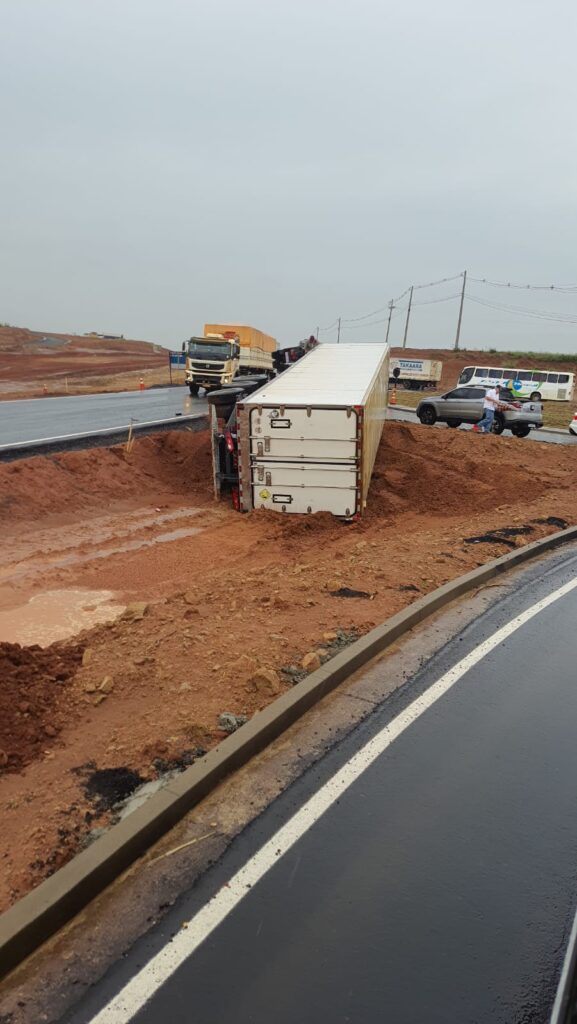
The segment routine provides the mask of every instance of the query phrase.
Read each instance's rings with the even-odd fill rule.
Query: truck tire
[[[457,428],[461,425],[461,421],[457,419],[449,419],[447,422],[447,426],[451,428]]]
[[[199,391],[200,390],[199,385],[191,383],[190,382],[189,387],[190,395],[193,397],[198,397]]]
[[[496,413],[491,428],[491,433],[498,435],[502,434],[505,428],[505,422],[504,418],[501,413]]]
[[[424,425],[434,425],[437,419],[437,415],[435,410],[433,406],[426,405],[419,411],[418,416],[420,422]]]
[[[523,424],[515,424],[511,427],[511,431],[514,436],[521,438],[528,436],[530,432],[530,426]]]
[[[244,394],[243,390],[240,386],[236,388],[213,390],[207,397],[208,403],[215,408],[217,416],[222,419],[228,421],[235,407],[236,403]]]
[[[540,392],[536,391],[531,393],[530,398],[531,401],[541,401],[542,396]]]

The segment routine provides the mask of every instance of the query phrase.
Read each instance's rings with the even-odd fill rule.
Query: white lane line
[[[452,667],[370,740],[306,802],[302,808],[266,842],[254,856],[210,900],[124,987],[105,1007],[92,1018],[92,1024],[127,1024],[181,965],[237,906],[250,890],[291,848],[406,729],[417,720],[445,694],[469,671],[517,630],[545,609],[577,587],[576,579],[564,585],[511,620]]]
[[[576,911],[567,947],[560,977],[557,989],[556,996],[550,1019],[550,1024],[561,1024],[563,1019],[562,1014],[565,1010],[564,1006],[566,990],[570,981],[569,976],[573,954],[577,940],[577,913]]]

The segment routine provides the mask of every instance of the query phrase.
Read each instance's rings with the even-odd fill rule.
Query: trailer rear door
[[[350,517],[357,513],[357,469],[355,464],[342,464],[302,463],[256,460],[251,467],[252,502],[254,508],[304,514],[325,511],[341,517]]]
[[[353,461],[357,454],[358,417],[354,408],[320,408],[265,406],[256,406],[250,410],[250,434],[251,454],[257,458],[291,460]]]

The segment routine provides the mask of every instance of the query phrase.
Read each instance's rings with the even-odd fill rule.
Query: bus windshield
[[[231,342],[227,341],[220,342],[215,340],[204,342],[194,339],[188,342],[188,353],[190,358],[194,360],[225,361],[231,358],[233,354],[233,346]]]

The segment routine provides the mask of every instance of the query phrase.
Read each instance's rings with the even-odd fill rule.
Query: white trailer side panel
[[[403,380],[408,379],[437,381],[441,379],[443,362],[436,360],[428,360],[404,358],[395,358],[390,360],[390,367],[391,377],[394,373],[395,369],[399,370],[398,379]]]
[[[374,377],[371,388],[364,404],[360,434],[362,438],[361,467],[361,512],[366,506],[368,493],[375,461],[382,434],[386,413],[389,372],[389,358],[387,353]]]

